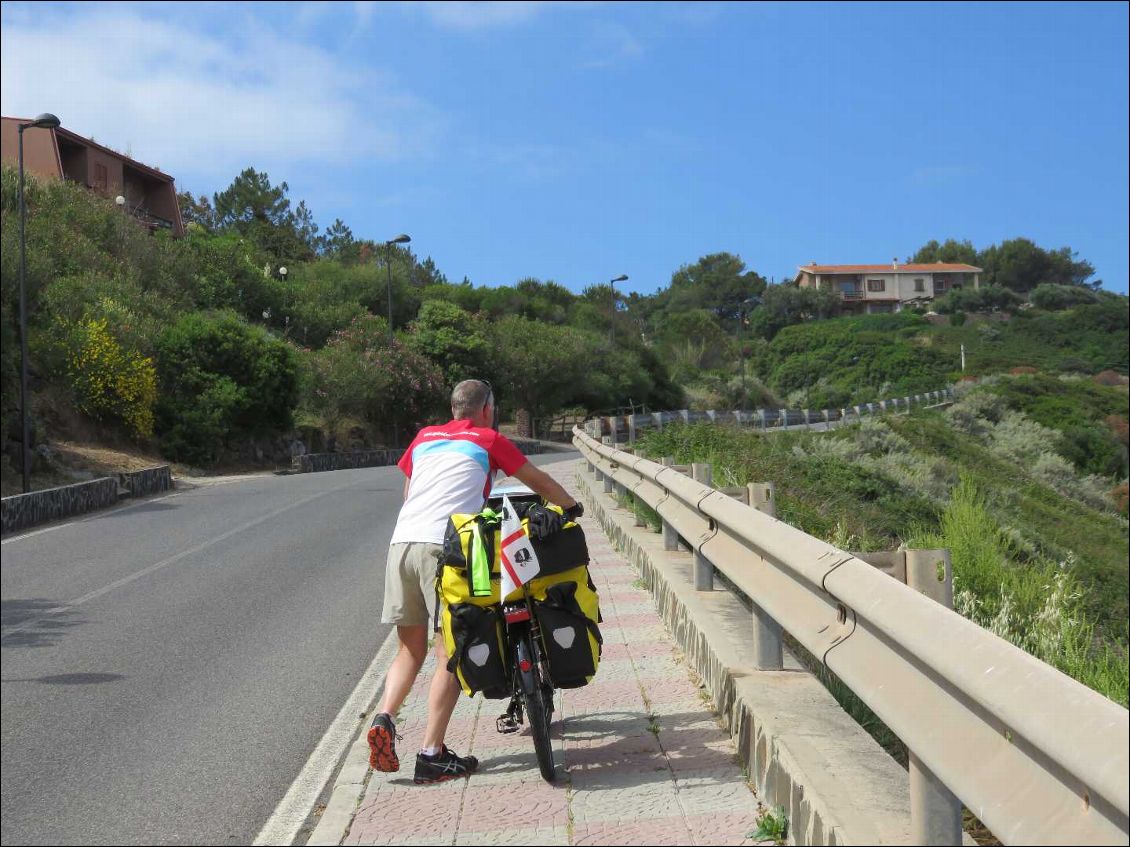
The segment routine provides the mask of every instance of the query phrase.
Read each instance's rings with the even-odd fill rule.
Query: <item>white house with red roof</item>
[[[924,305],[954,288],[970,287],[979,288],[982,269],[971,265],[951,263],[901,264],[896,259],[887,265],[820,265],[815,262],[799,267],[795,282],[801,287],[832,291],[839,294],[846,311],[857,313],[898,312],[904,307]]]

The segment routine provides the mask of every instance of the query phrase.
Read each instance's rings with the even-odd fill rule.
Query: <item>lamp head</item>
[[[60,126],[61,122],[59,118],[53,114],[49,113],[43,113],[36,117],[32,122],[23,126],[28,127],[54,129]]]

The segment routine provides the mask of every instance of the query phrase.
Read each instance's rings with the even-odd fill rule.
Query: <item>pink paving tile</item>
[[[635,627],[647,628],[654,627],[662,627],[664,623],[659,619],[659,615],[653,612],[643,612],[636,614],[616,614],[616,625],[625,629],[631,629]],[[664,635],[668,628],[663,627]]]
[[[565,753],[565,762],[572,775],[583,771],[604,774],[618,774],[622,772],[641,772],[647,774],[660,768],[667,769],[667,760],[654,736],[648,737],[641,735],[597,743],[593,742],[591,746],[567,746]]]
[[[541,781],[541,784],[528,784],[513,792],[502,790],[495,786],[476,787],[469,785],[463,797],[463,811],[459,821],[459,830],[480,832],[494,829],[501,830],[524,828],[534,824],[540,826],[566,826],[568,821],[567,791],[564,785],[553,786]]]
[[[416,786],[414,791],[397,792],[394,802],[383,797],[380,792],[368,794],[355,815],[347,843],[367,844],[392,843],[402,839],[427,838],[450,840],[455,830],[463,794],[462,790],[452,790],[446,785]]]
[[[625,603],[636,603],[646,601],[650,602],[650,594],[641,590],[633,590],[631,591],[613,591],[606,594],[601,591],[601,601],[606,600],[612,604]]]
[[[574,831],[573,845],[641,845],[645,847],[649,845],[683,845],[692,843],[692,835],[681,818],[653,818],[621,822],[593,823],[577,826]]]
[[[751,836],[757,828],[756,815],[747,813],[731,814],[715,814],[706,815],[691,815],[686,818],[686,825],[690,829],[696,845],[743,845],[756,843]]]

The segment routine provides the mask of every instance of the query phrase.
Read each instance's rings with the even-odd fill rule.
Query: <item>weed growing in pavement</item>
[[[758,827],[747,836],[758,841],[771,840],[777,844],[784,844],[788,831],[788,820],[787,813],[784,807],[780,805],[775,806],[771,809],[759,804],[757,816]]]

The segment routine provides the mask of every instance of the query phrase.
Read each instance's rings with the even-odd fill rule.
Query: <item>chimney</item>
[[[816,267],[817,266],[817,262],[813,260],[813,261],[810,262],[810,266],[812,267]]]
[[[898,260],[895,256],[892,260],[892,266],[894,270],[898,270]]]

